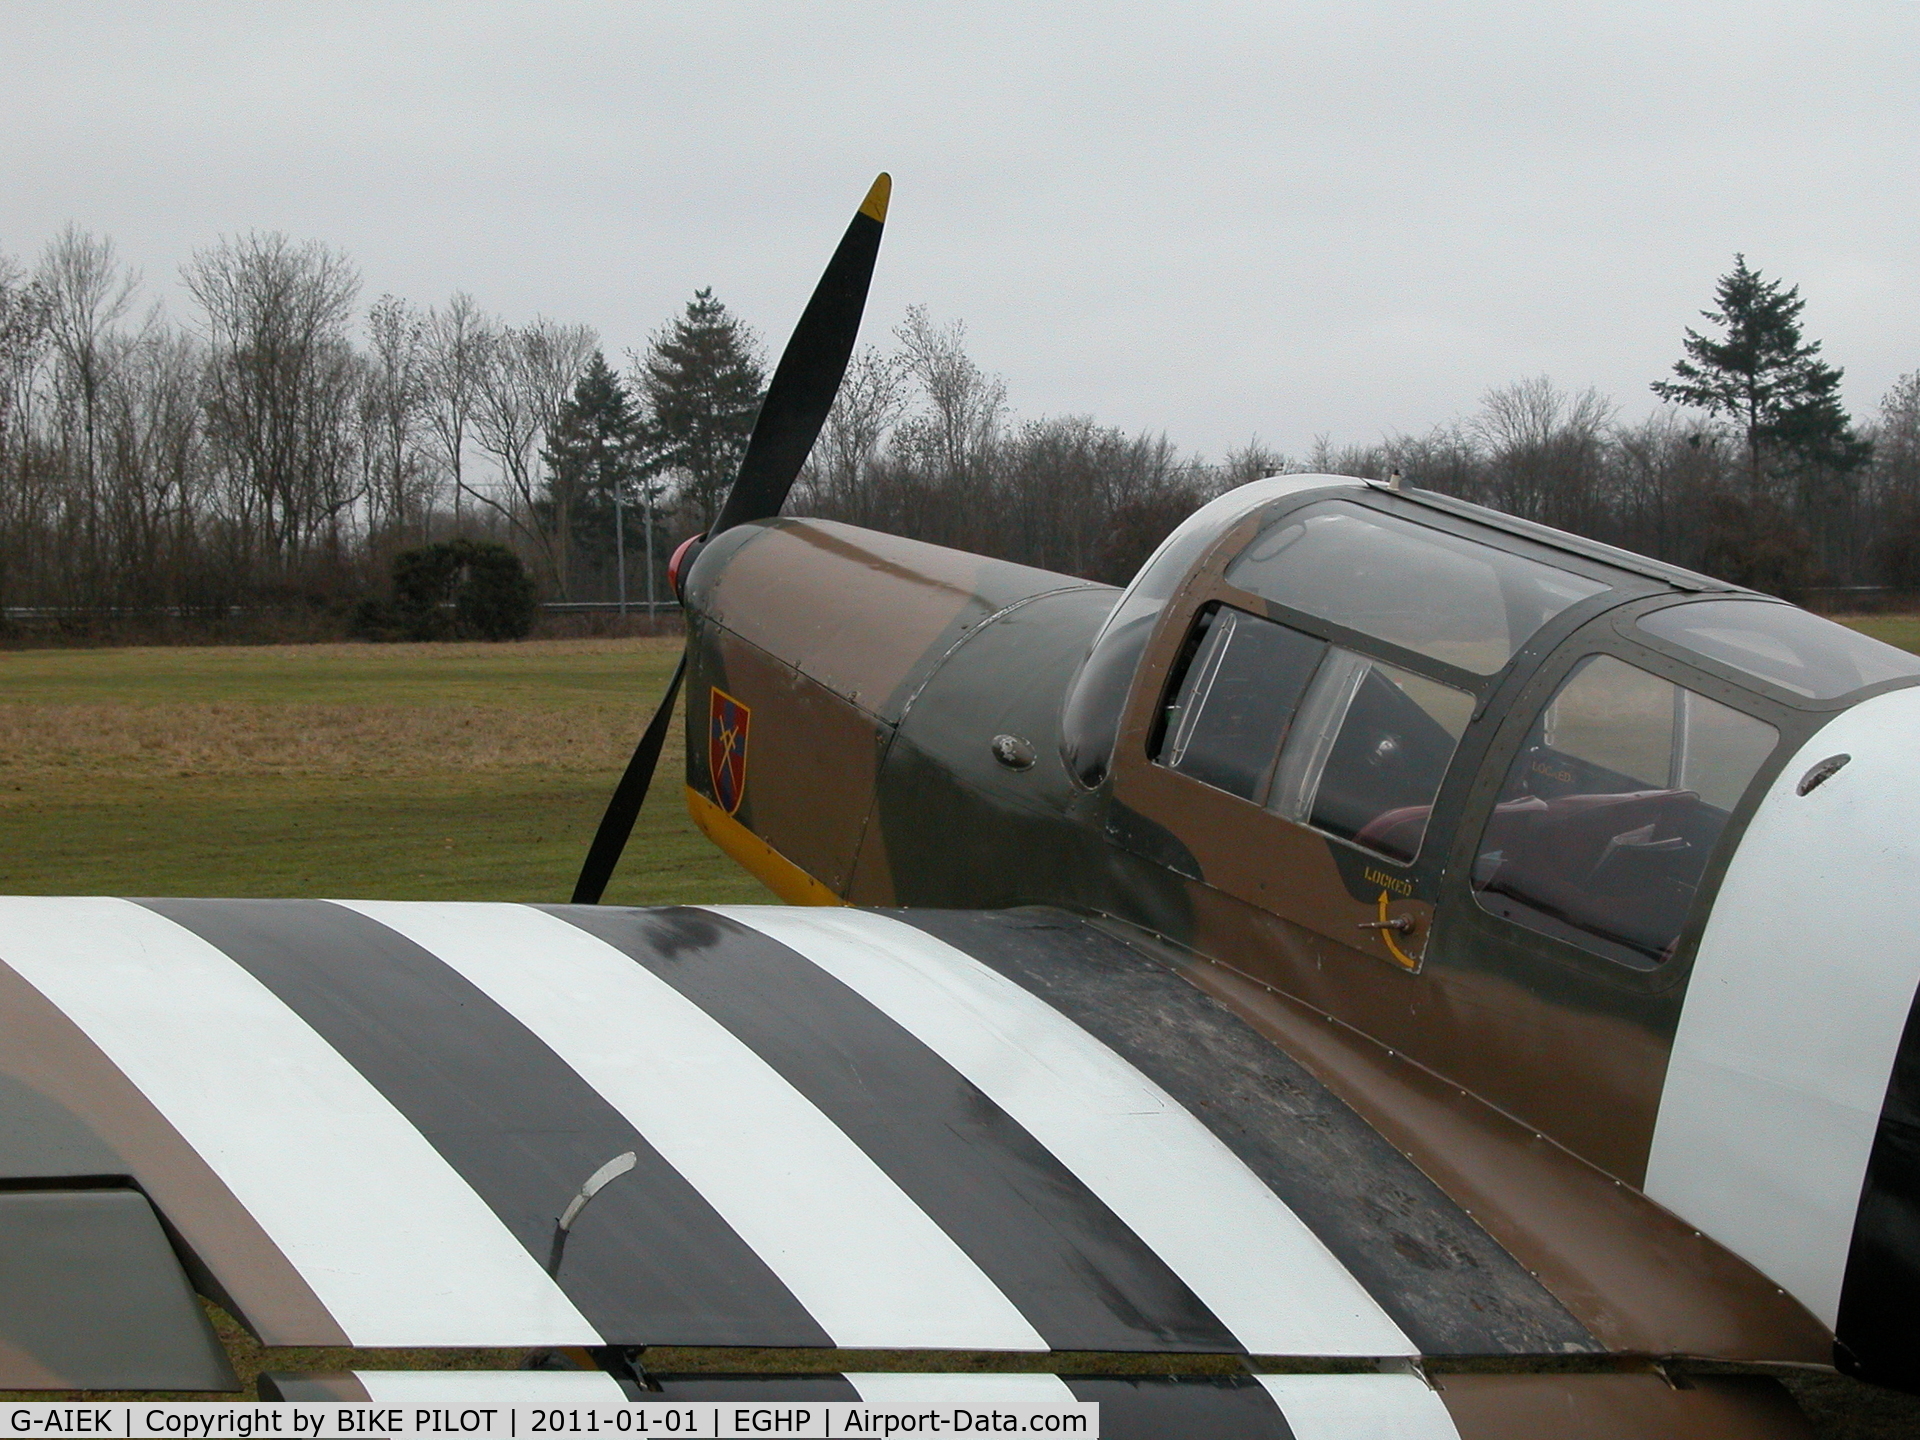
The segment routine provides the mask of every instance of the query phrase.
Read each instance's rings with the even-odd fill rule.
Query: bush
[[[1803,526],[1782,506],[1771,499],[1740,494],[1720,487],[1704,494],[1699,513],[1701,571],[1798,604],[1817,572],[1812,543]]]
[[[390,600],[376,596],[367,596],[354,607],[349,620],[349,633],[357,638],[374,641],[391,642],[405,638],[403,628],[394,606]]]
[[[393,602],[364,601],[355,616],[355,632],[373,639],[443,640],[476,638],[496,641],[522,638],[530,631],[536,612],[533,584],[517,554],[497,543],[460,539],[407,550],[396,556],[392,569]]]

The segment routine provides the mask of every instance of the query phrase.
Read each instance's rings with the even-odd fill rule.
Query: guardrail
[[[681,607],[677,601],[630,601],[604,601],[542,602],[539,607],[543,612],[560,614],[571,613],[584,613],[655,614],[678,611]]]
[[[217,611],[205,608],[182,606],[117,607],[111,606],[33,606],[7,605],[0,608],[0,619],[25,621],[88,618],[131,619],[158,617],[173,618],[223,618],[235,616],[284,614],[291,612],[278,607],[233,606]],[[661,600],[657,601],[631,600],[625,601],[561,601],[539,602],[537,609],[545,613],[560,614],[589,613],[654,614],[677,612],[680,608],[678,601]],[[453,608],[450,601],[441,608]]]
[[[1854,585],[1850,586],[1807,586],[1801,593],[1800,602],[1809,608],[1825,612],[1853,612],[1872,613],[1920,611],[1920,591],[1908,587]]]

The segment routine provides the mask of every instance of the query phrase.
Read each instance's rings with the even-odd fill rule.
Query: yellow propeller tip
[[[858,212],[880,223],[885,221],[890,198],[891,182],[889,173],[883,172],[876,178]]]

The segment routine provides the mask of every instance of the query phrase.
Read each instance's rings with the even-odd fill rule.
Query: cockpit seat
[[[1383,812],[1361,829],[1355,836],[1356,844],[1393,856],[1413,855],[1418,849],[1430,816],[1431,805],[1421,804],[1396,807]]]
[[[1690,790],[1661,789],[1630,792],[1520,797],[1497,805],[1485,833],[1475,875],[1476,888],[1505,895],[1581,928],[1623,942],[1654,956],[1663,953],[1674,941],[1712,840],[1701,833],[1704,808],[1697,794]]]

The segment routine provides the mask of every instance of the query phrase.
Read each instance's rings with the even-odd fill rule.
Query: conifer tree
[[[591,354],[571,397],[560,410],[542,455],[547,467],[547,493],[555,524],[566,548],[597,558],[612,550],[616,494],[629,503],[642,470],[641,419],[628,388],[597,349]]]
[[[675,476],[702,529],[710,526],[738,469],[764,394],[764,373],[753,334],[707,289],[698,290],[682,315],[654,336],[636,379],[645,405],[643,432],[646,474]]]
[[[1700,313],[1723,331],[1723,338],[1709,338],[1688,327],[1683,347],[1686,355],[1672,367],[1678,379],[1657,381],[1650,387],[1660,398],[1725,417],[1744,435],[1751,488],[1760,491],[1764,458],[1769,452],[1842,473],[1855,469],[1871,455],[1871,444],[1856,437],[1837,391],[1844,372],[1819,359],[1820,342],[1803,340],[1799,317],[1805,305],[1796,288],[1765,279],[1737,253],[1735,269],[1716,282],[1716,309]]]

